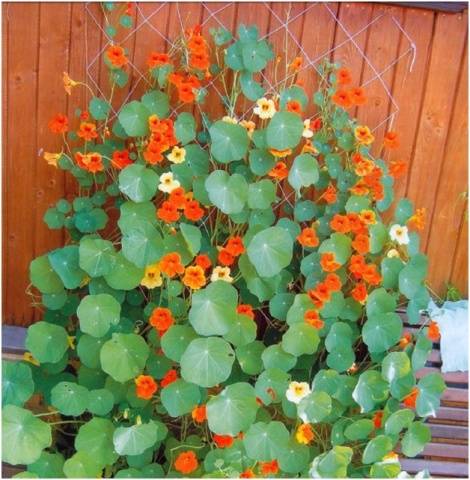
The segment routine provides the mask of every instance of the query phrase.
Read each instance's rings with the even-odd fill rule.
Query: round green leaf
[[[252,424],[244,436],[243,441],[248,456],[253,459],[259,461],[269,461],[277,458],[287,446],[289,442],[289,433],[284,424],[278,421],[273,421],[268,423],[260,422]]]
[[[63,327],[42,321],[34,324],[28,328],[25,343],[26,347],[39,362],[44,363],[55,363],[61,360],[68,348],[67,332]]]
[[[63,470],[67,478],[98,478],[101,474],[102,466],[97,459],[87,452],[81,451],[74,454],[74,455],[65,461]]]
[[[145,202],[151,200],[156,193],[159,182],[159,177],[154,171],[140,164],[132,164],[122,170],[119,175],[119,190],[135,202]]]
[[[397,435],[405,428],[409,427],[413,421],[415,417],[414,411],[407,409],[400,409],[390,415],[387,419],[385,423],[385,433],[389,435]]]
[[[264,405],[268,405],[272,403],[277,403],[281,402],[288,388],[288,384],[290,377],[286,372],[277,368],[271,368],[262,372],[257,379],[255,386],[255,390],[258,397],[262,400]]]
[[[419,380],[418,385],[419,392],[416,403],[416,413],[422,417],[431,416],[435,417],[440,404],[440,398],[446,387],[443,379],[441,375],[437,373],[432,373],[425,376]]]
[[[59,382],[51,391],[51,402],[62,414],[70,416],[79,416],[87,409],[89,398],[89,392],[87,388],[72,382]]]
[[[48,424],[37,418],[28,410],[12,405],[6,405],[2,411],[2,460],[13,465],[23,464],[28,465],[38,460],[43,449],[49,447],[52,441],[51,428]]]
[[[105,342],[105,339],[93,337],[86,334],[81,335],[77,345],[77,352],[80,359],[81,363],[89,368],[95,369],[101,367],[100,360],[100,352],[101,348]]]
[[[89,391],[89,400],[87,408],[92,414],[102,416],[108,414],[114,406],[114,396],[109,390],[105,389],[97,389]]]
[[[242,371],[250,375],[256,375],[262,371],[262,367],[261,356],[263,351],[265,347],[263,342],[259,341],[255,341],[248,344],[241,346],[237,347],[236,351],[236,355],[237,359]]]
[[[239,174],[230,175],[226,172],[222,170],[214,170],[207,178],[205,182],[205,187],[208,193],[210,201],[225,214],[236,214],[242,211],[248,196],[248,185],[244,177]]]
[[[117,224],[123,233],[141,227],[145,228],[145,226],[149,225],[156,226],[156,210],[154,204],[150,202],[145,202],[137,203],[130,201],[123,202],[120,207],[120,217]]]
[[[120,455],[139,455],[149,448],[153,447],[157,441],[158,435],[158,429],[156,424],[152,421],[146,424],[139,424],[128,427],[119,427],[114,431],[113,438],[114,450]]]
[[[236,289],[226,282],[220,281],[209,283],[209,286],[193,293],[192,304],[189,313],[189,321],[199,335],[209,336],[214,335],[222,335],[226,334],[237,319],[236,308],[238,301],[238,294]]]
[[[77,313],[80,323],[80,328],[83,332],[95,337],[102,337],[107,333],[111,325],[116,325],[120,322],[121,305],[114,297],[108,294],[98,294],[96,295],[88,295],[82,299],[77,309]]]
[[[181,375],[184,380],[194,383],[202,387],[212,387],[226,380],[230,375],[235,358],[235,354],[229,343],[220,338],[214,337],[207,338],[199,338],[192,340],[180,359],[181,369]]]
[[[54,250],[48,254],[49,261],[52,267],[62,280],[64,286],[68,289],[75,289],[81,285],[86,276],[85,272],[79,267],[79,247],[75,245],[72,245]]]
[[[255,392],[254,388],[247,383],[235,383],[225,388],[221,393],[210,399],[207,405],[207,415],[209,427],[211,431],[217,434],[235,436],[241,431],[245,431],[255,420],[258,408]]]
[[[195,139],[196,135],[196,124],[193,115],[187,112],[183,112],[178,115],[174,125],[176,137],[183,145],[190,142]]]
[[[130,334],[114,333],[111,339],[106,342],[101,349],[100,356],[101,364],[103,371],[110,375],[115,380],[122,383],[134,378],[141,373],[145,366],[149,353],[149,348],[146,342],[141,336],[134,334]]]
[[[150,114],[154,114],[161,118],[166,118],[168,115],[170,107],[169,106],[169,100],[167,94],[158,90],[153,90],[143,95],[142,99],[142,103],[147,109]],[[130,136],[136,136],[135,134]]]
[[[132,290],[137,287],[144,276],[144,268],[140,268],[135,265],[125,258],[123,254],[120,251],[116,256],[114,267],[110,273],[104,276],[107,283],[113,290]]]
[[[411,370],[411,364],[410,360],[408,356],[405,352],[391,352],[386,356],[382,362],[382,377],[390,383],[395,380],[403,377],[408,374]]]
[[[256,322],[246,315],[238,314],[236,320],[230,327],[228,331],[224,336],[224,339],[236,346],[246,345],[252,342],[256,339],[257,330],[257,326]]]
[[[209,129],[209,133],[211,138],[211,155],[217,160],[222,163],[227,163],[242,159],[245,155],[248,149],[249,139],[246,129],[239,125],[223,121],[217,121],[213,123]]]
[[[89,421],[81,426],[75,439],[75,449],[79,452],[85,452],[93,457],[101,466],[111,465],[118,459],[118,454],[114,451],[113,436],[115,428],[112,422],[107,419],[97,418],[93,418]]]
[[[402,321],[398,314],[391,312],[386,313],[371,315],[363,326],[362,333],[364,343],[368,346],[370,353],[379,353],[387,350],[398,342],[401,336],[403,327]]]
[[[289,184],[296,190],[298,195],[300,194],[300,187],[307,187],[316,183],[319,179],[319,170],[317,161],[311,154],[301,154],[296,157],[289,171],[288,180]]]
[[[293,242],[292,238],[286,230],[280,227],[270,227],[256,234],[249,243],[247,250],[248,257],[255,268],[259,276],[264,277],[272,277],[278,274],[281,270],[289,265],[292,259],[293,247]]]
[[[199,404],[201,397],[200,390],[195,384],[189,383],[183,380],[178,380],[173,382],[162,390],[161,395],[161,401],[171,417],[177,417],[191,412],[194,407]]]
[[[142,225],[124,233],[121,240],[122,248],[122,253],[124,257],[138,267],[143,268],[156,262],[163,255],[164,247],[162,237],[154,226],[148,224],[144,226]]]
[[[280,452],[278,461],[280,468],[283,472],[295,474],[304,471],[309,463],[310,457],[310,451],[308,446],[297,443],[294,439],[290,439],[285,449]]]
[[[382,379],[381,375],[378,371],[370,370],[361,374],[358,382],[352,394],[353,398],[361,407],[361,412],[369,412],[373,410],[376,404],[385,401],[388,396],[388,385],[386,381]]]
[[[172,325],[161,338],[161,347],[165,355],[170,359],[177,362],[180,362],[181,357],[191,341],[197,338],[197,335],[193,329],[187,325]]]
[[[374,427],[374,423],[368,419],[361,419],[356,421],[351,424],[345,429],[344,434],[349,440],[354,441],[363,439],[367,438],[369,434],[373,431]]]
[[[248,207],[252,209],[265,209],[270,208],[271,204],[275,202],[276,196],[276,189],[274,184],[271,180],[264,179],[260,181],[249,185],[248,196]]]
[[[62,454],[56,453],[51,453],[43,451],[39,459],[35,462],[29,465],[28,466],[28,471],[36,475],[40,478],[60,478],[63,476],[63,472],[64,458]]]
[[[409,427],[402,440],[401,441],[402,453],[408,457],[414,457],[423,451],[426,444],[430,442],[431,438],[431,431],[429,427],[420,422],[413,422]]]
[[[118,116],[119,122],[128,136],[133,137],[143,136],[147,135],[149,130],[148,123],[148,118],[150,113],[146,106],[137,101],[132,101],[123,106]]]
[[[385,435],[378,435],[369,442],[366,447],[363,453],[362,460],[363,464],[370,464],[381,460],[386,454],[391,452],[393,448],[393,444],[391,439]]]
[[[17,362],[3,361],[2,366],[2,404],[4,405],[11,404],[21,406],[29,399],[34,392],[34,384],[31,369],[28,364]]]
[[[93,97],[89,103],[89,111],[95,120],[105,120],[109,113],[111,108],[110,104],[106,101],[102,99],[96,98],[98,97]]]
[[[298,145],[302,136],[303,128],[303,123],[301,119],[297,114],[290,112],[277,112],[273,117],[269,123],[266,132],[266,140],[269,147],[279,150],[282,150],[294,148]]]
[[[320,391],[313,391],[299,402],[298,407],[298,414],[304,423],[319,423],[329,415],[332,411],[332,404],[331,397],[326,392]]]
[[[54,270],[51,265],[47,255],[35,258],[30,264],[29,271],[30,269],[30,278],[33,285],[35,287],[44,294],[50,294],[63,291],[64,286],[60,278]]]
[[[264,350],[261,357],[264,365],[265,369],[273,368],[277,368],[286,372],[292,369],[295,365],[297,361],[296,357],[286,352],[282,349],[281,345],[276,344],[268,347]]]
[[[114,248],[111,242],[98,238],[85,237],[81,239],[79,249],[79,265],[86,273],[92,277],[99,277],[110,273],[114,265],[115,257],[115,253]]]
[[[297,357],[301,355],[315,353],[318,347],[320,339],[316,329],[305,323],[297,323],[290,326],[286,333],[283,335],[281,344],[284,351]]]
[[[319,248],[319,253],[323,253],[330,252],[335,255],[335,261],[342,265],[346,263],[349,259],[351,255],[351,239],[345,235],[341,233],[333,233],[329,238],[323,241]]]
[[[353,452],[352,448],[336,445],[331,450],[320,455],[315,458],[312,464],[312,467],[309,473],[315,478],[346,478],[347,476],[348,466],[352,460]]]

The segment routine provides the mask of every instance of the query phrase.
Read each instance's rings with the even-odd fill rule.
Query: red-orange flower
[[[271,460],[273,461],[265,462],[260,462],[260,469],[262,474],[265,475],[274,475],[278,473],[279,471],[279,466],[277,460]]]
[[[233,437],[226,435],[221,435],[213,434],[213,439],[216,444],[218,448],[228,448],[232,446],[234,440]]]
[[[200,254],[196,256],[195,261],[196,265],[200,266],[203,270],[208,270],[212,265],[212,263],[210,259],[207,255],[203,254]]]
[[[236,257],[244,253],[245,249],[242,238],[239,236],[236,236],[229,238],[226,244],[225,248],[231,255]]]
[[[183,474],[188,474],[194,472],[198,467],[198,461],[196,456],[193,451],[186,451],[180,453],[176,459],[174,464],[175,470]]]
[[[310,131],[311,129],[314,133],[315,132],[321,129],[323,124],[322,122],[322,118],[320,117],[317,118],[310,121]]]
[[[286,110],[293,113],[300,115],[302,114],[302,107],[299,101],[295,100],[291,100],[287,102],[286,106]]]
[[[319,244],[319,240],[317,235],[314,229],[309,227],[306,228],[305,227],[297,237],[297,239],[301,245],[305,247],[309,247],[313,248],[318,246]]]
[[[331,184],[330,184],[322,195],[323,196],[320,197],[324,199],[326,203],[330,204],[334,204],[337,200],[337,192],[335,187]]]
[[[383,143],[385,148],[394,149],[398,148],[400,144],[398,135],[395,131],[390,131],[385,134]]]
[[[235,259],[233,255],[231,255],[229,251],[224,248],[219,251],[218,258],[218,263],[225,266],[230,266],[234,263]]]
[[[430,340],[434,342],[438,342],[440,338],[440,330],[438,325],[437,322],[431,321],[430,321],[428,330],[427,335]]]
[[[108,48],[106,52],[106,56],[111,64],[116,67],[122,67],[128,63],[128,60],[122,47],[115,45],[113,45]]]
[[[204,215],[204,209],[202,208],[197,200],[190,200],[185,203],[184,208],[184,214],[188,220],[195,221],[199,221]]]
[[[192,52],[205,52],[206,50],[206,42],[203,36],[201,35],[192,35],[188,41],[188,45],[187,43],[188,49]]]
[[[136,396],[143,399],[147,400],[151,399],[156,392],[158,388],[158,386],[154,379],[150,376],[146,375],[140,375],[135,379],[136,391]]]
[[[324,284],[326,285],[329,290],[333,292],[340,291],[342,285],[341,280],[339,276],[333,273],[328,273],[330,274],[327,274],[324,280]]]
[[[362,278],[368,283],[375,286],[376,285],[380,284],[382,278],[380,274],[377,270],[377,266],[374,264],[368,264],[363,270],[362,274]]]
[[[328,287],[325,283],[320,282],[316,285],[314,289],[312,289],[307,292],[309,296],[313,301],[318,300],[322,302],[326,302],[330,300],[330,291]]]
[[[394,178],[396,179],[405,174],[407,170],[407,166],[406,162],[402,161],[390,161],[388,170],[390,175]]]
[[[243,471],[240,475],[240,478],[255,478],[256,476],[253,471],[252,469],[248,468],[247,469]]]
[[[96,130],[96,125],[92,123],[88,122],[82,122],[77,133],[78,136],[86,141],[90,141],[98,137],[98,134]]]
[[[124,168],[133,163],[129,156],[129,152],[126,150],[122,150],[124,151],[114,151],[112,157],[111,163],[116,169],[120,170]]]
[[[295,71],[299,70],[301,68],[303,61],[301,57],[295,57],[293,61],[290,63],[289,68]]]
[[[167,223],[176,222],[180,218],[180,214],[177,208],[174,204],[169,201],[164,201],[161,206],[157,211],[157,217]]]
[[[160,267],[162,272],[171,278],[178,274],[183,274],[185,270],[181,262],[181,258],[179,254],[175,252],[165,254],[160,261]]]
[[[332,102],[336,105],[346,109],[352,106],[352,103],[349,92],[345,90],[339,90],[335,92],[335,93],[331,98]]]
[[[370,248],[370,244],[368,235],[362,234],[358,234],[352,242],[351,244],[354,250],[361,254],[365,254],[369,252]]]
[[[334,216],[330,222],[330,226],[334,231],[342,233],[348,233],[350,230],[350,226],[348,217],[346,215],[342,215],[336,214]]]
[[[178,86],[178,90],[179,100],[184,103],[192,103],[195,99],[195,95],[193,91],[193,87],[189,84],[185,82],[183,82]]]
[[[168,308],[158,307],[153,310],[149,319],[149,323],[157,330],[160,332],[166,332],[174,323],[174,319],[171,312]]]
[[[352,289],[351,294],[352,298],[358,302],[361,303],[365,302],[368,296],[366,287],[364,283],[359,283]]]
[[[162,66],[170,63],[170,58],[168,54],[164,53],[151,52],[147,60],[147,64],[149,68],[153,68]]]
[[[280,161],[276,163],[276,165],[268,172],[268,176],[269,176],[276,179],[281,180],[285,179],[288,175],[289,172],[287,166],[284,162]]]
[[[377,429],[381,428],[382,424],[383,415],[383,411],[376,411],[372,419],[375,428]]]
[[[177,371],[175,369],[171,369],[166,372],[166,373],[160,383],[163,389],[169,385],[174,382],[178,379]]]
[[[164,157],[163,158],[162,152],[166,150],[166,148],[162,150],[162,144],[158,142],[154,141],[150,141],[145,150],[143,154],[145,161],[150,164],[153,165],[157,164],[163,161]]]
[[[102,157],[99,153],[93,152],[84,155],[79,152],[78,151],[75,155],[76,162],[79,167],[92,173],[95,173],[104,170],[104,166],[102,162]]]
[[[401,349],[405,349],[411,342],[412,341],[412,337],[411,333],[407,332],[400,338],[399,343],[399,345]]]
[[[254,320],[255,316],[252,306],[248,304],[239,304],[236,309],[237,313],[242,314],[247,316],[251,319]]]
[[[339,69],[338,70],[336,74],[337,82],[342,85],[348,84],[352,82],[352,78],[351,74],[348,68],[343,67]]]
[[[202,423],[207,419],[206,410],[206,405],[199,405],[201,406],[197,406],[192,410],[191,415],[193,419],[196,423]]]
[[[403,400],[403,403],[406,407],[411,408],[415,408],[416,404],[416,401],[419,394],[419,390],[417,387],[413,387],[413,388],[410,394],[406,396]]]
[[[194,53],[190,54],[189,59],[190,66],[199,70],[206,70],[208,69],[210,65],[210,61],[209,56],[205,53],[200,52],[202,53]]]
[[[57,114],[49,121],[48,126],[49,130],[53,133],[64,133],[68,131],[68,117],[62,114]]]
[[[354,87],[356,88],[352,88],[349,92],[349,96],[352,104],[358,106],[363,105],[365,104],[367,99],[366,98],[364,89],[360,87]]]
[[[183,284],[192,289],[197,290],[201,288],[206,284],[206,280],[203,268],[197,265],[195,266],[190,266],[186,268],[185,273],[182,280]]]
[[[183,187],[179,187],[171,191],[168,198],[168,202],[174,206],[178,209],[183,209],[187,201],[185,191]]]
[[[304,321],[316,329],[320,329],[324,327],[324,322],[320,317],[317,311],[312,309],[313,310],[307,310],[304,314]]]
[[[360,255],[352,255],[350,259],[350,263],[348,268],[350,272],[354,273],[352,274],[357,274],[356,276],[360,278],[366,266],[366,263],[364,257]]]
[[[336,260],[334,253],[330,252],[326,252],[321,255],[320,265],[325,272],[333,272],[339,269],[341,266]]]

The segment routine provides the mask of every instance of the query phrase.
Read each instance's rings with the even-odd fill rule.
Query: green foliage
[[[57,157],[57,168],[69,172],[77,182],[78,196],[59,200],[43,213],[46,227],[64,232],[65,244],[32,260],[29,269],[33,304],[41,304],[40,319],[27,330],[25,360],[3,363],[3,461],[28,466],[22,477],[112,478],[213,477],[238,478],[249,469],[262,476],[262,462],[277,461],[279,477],[345,478],[350,477],[397,478],[401,465],[386,455],[399,449],[409,458],[420,454],[431,437],[425,419],[436,414],[445,385],[437,372],[416,379],[416,373],[425,366],[433,345],[426,327],[404,339],[403,320],[396,307],[405,305],[409,323],[418,323],[430,297],[426,287],[427,259],[419,250],[419,213],[408,199],[398,199],[393,212],[385,212],[394,202],[387,149],[378,160],[354,133],[359,122],[334,103],[338,65],[323,61],[319,66],[323,79],[318,92],[308,92],[296,83],[296,69],[278,92],[266,91],[260,81],[275,52],[254,26],[239,26],[235,39],[225,28],[211,29],[212,40],[202,40],[197,29],[175,41],[171,58],[150,56],[147,91],[139,98],[118,106],[119,90],[130,81],[129,68],[113,64],[105,51],[104,59],[114,94],[111,99],[93,97],[86,106],[97,135],[86,140],[72,130]],[[129,28],[131,17],[116,4],[106,3],[105,31],[116,40],[119,27]],[[193,41],[210,57],[208,70],[194,67]],[[210,76],[222,86],[223,98],[218,108],[209,92]],[[189,473],[181,470],[181,454],[198,459]],[[215,435],[231,436],[230,446],[221,448]],[[41,413],[28,410],[41,398]],[[365,163],[373,172],[365,175],[360,167]],[[248,116],[241,111],[256,102]],[[72,81],[74,90],[84,83]]]

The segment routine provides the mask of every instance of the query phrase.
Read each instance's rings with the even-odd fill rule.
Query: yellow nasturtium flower
[[[146,267],[143,279],[142,279],[140,284],[148,289],[152,289],[161,286],[163,282],[161,274],[161,270],[159,264],[155,263]]]

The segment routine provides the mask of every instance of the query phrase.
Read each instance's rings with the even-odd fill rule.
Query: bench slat
[[[431,429],[432,437],[435,438],[461,439],[468,440],[468,427],[464,426],[456,425],[441,425],[437,424],[429,423]]]
[[[419,455],[420,457],[427,456],[438,457],[453,458],[457,458],[468,459],[468,446],[466,445],[445,444],[439,443],[429,443],[425,448],[423,452]]]
[[[432,476],[438,475],[448,477],[468,477],[468,463],[455,462],[433,461],[422,459],[400,459],[402,469],[410,473],[414,473],[426,469],[430,472],[432,472]]]
[[[468,422],[468,410],[465,408],[449,407],[441,406],[437,413],[436,421],[441,420],[448,420],[455,421]]]
[[[443,373],[439,368],[433,367],[424,367],[416,372],[416,377],[421,378],[426,375],[432,373],[440,373],[443,377],[446,384],[451,383],[456,383],[468,385],[469,381],[468,372],[449,372]]]

